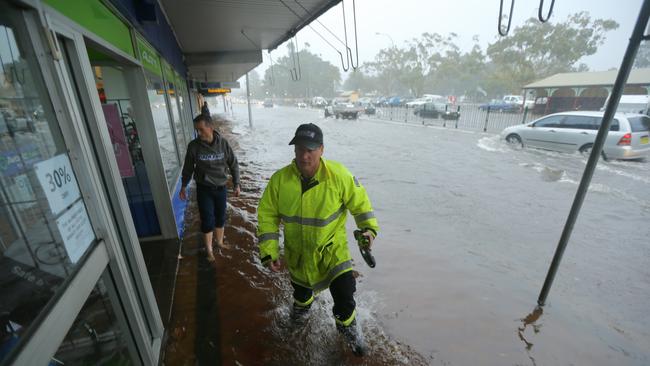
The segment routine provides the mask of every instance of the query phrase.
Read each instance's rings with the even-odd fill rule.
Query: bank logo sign
[[[139,59],[142,63],[145,68],[153,72],[157,75],[161,76],[160,61],[159,57],[154,49],[150,46],[138,35],[136,38],[137,42]]]

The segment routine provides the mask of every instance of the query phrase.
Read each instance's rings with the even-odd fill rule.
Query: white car
[[[423,106],[424,104],[434,102],[446,102],[445,98],[439,95],[435,95],[427,94],[422,97],[406,103],[407,108],[411,108]]]
[[[604,112],[579,111],[558,113],[546,116],[526,124],[509,127],[502,131],[501,135],[512,147],[533,147],[550,150],[566,152],[573,152],[578,151],[584,154],[590,153],[603,117]],[[607,159],[642,159],[650,156],[650,116],[639,114],[616,113],[612,121],[608,135],[603,148],[603,157]]]
[[[534,108],[535,102],[533,98],[527,98],[525,102],[524,101],[523,97],[519,95],[507,95],[502,98],[503,102],[512,104],[516,104],[520,106],[520,107],[524,107],[524,103],[526,108],[530,109]]]

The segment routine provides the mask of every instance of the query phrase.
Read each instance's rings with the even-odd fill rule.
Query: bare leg
[[[204,233],[204,242],[206,249],[207,254],[207,258],[209,262],[213,262],[215,260],[213,252],[212,245],[213,233],[211,232],[207,232],[209,233]]]
[[[217,245],[220,248],[225,249],[229,249],[232,247],[231,246],[224,243],[224,227],[218,228],[218,227],[213,231],[216,233],[216,237]]]

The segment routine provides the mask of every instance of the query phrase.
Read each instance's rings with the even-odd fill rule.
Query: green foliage
[[[582,57],[592,55],[596,52],[599,46],[603,44],[607,32],[617,28],[618,24],[612,20],[592,19],[587,12],[581,12],[569,16],[564,22],[554,23],[541,23],[535,18],[528,19],[523,26],[516,27],[510,36],[499,38],[496,42],[489,45],[486,54],[495,67],[490,78],[503,89],[514,91],[519,89],[524,85],[538,79],[550,76],[557,73],[577,71],[586,67],[576,64]]]
[[[281,57],[274,61],[274,67],[266,69],[262,85],[262,89],[266,97],[310,98],[316,96],[332,97],[335,96],[341,80],[339,69],[319,56],[309,51],[309,45],[305,43],[305,47],[297,53],[297,57],[292,57],[293,44],[289,43],[288,47],[289,55]],[[300,80],[294,81],[295,77]]]
[[[650,67],[650,45],[649,41],[643,41],[639,47],[633,67],[636,68],[646,68]]]
[[[374,61],[366,64],[365,71],[374,78],[378,91],[385,95],[404,95],[419,96],[425,93],[476,96],[494,96],[513,93],[518,94],[523,86],[531,82],[560,72],[587,71],[587,66],[578,62],[582,57],[593,55],[604,41],[607,32],[617,28],[618,24],[614,20],[593,19],[585,11],[568,16],[564,21],[543,23],[531,18],[522,25],[513,29],[507,37],[499,38],[484,50],[479,46],[478,36],[473,37],[474,45],[470,51],[462,52],[456,44],[458,36],[454,33],[445,36],[435,33],[426,33],[407,42],[404,47],[393,47],[380,50]],[[643,56],[650,65],[650,51],[646,51],[645,56],[639,55],[639,64]]]

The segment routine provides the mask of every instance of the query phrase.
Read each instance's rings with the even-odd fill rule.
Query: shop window
[[[32,51],[24,29],[17,28],[6,13],[0,13],[0,267],[0,363],[18,345],[23,335],[36,320],[46,312],[57,292],[61,292],[78,268],[84,257],[97,241],[87,213],[58,123],[56,119],[34,55]]]
[[[186,150],[186,146],[184,134],[183,129],[183,119],[180,113],[179,102],[178,98],[179,96],[179,92],[174,83],[168,83],[168,90],[167,88],[170,104],[170,108],[173,120],[175,134],[180,160],[184,161],[185,154]]]
[[[135,120],[130,95],[123,72],[120,68],[111,66],[93,66],[95,81],[117,163],[136,231],[139,237],[155,236],[161,233],[160,227],[154,203],[151,187],[143,157],[137,121]]]
[[[159,77],[147,72],[147,92],[158,138],[158,142],[167,181],[170,192],[174,189],[175,181],[178,176],[180,170],[180,166],[171,123],[170,123],[167,103],[165,97],[165,89],[162,81]]]

